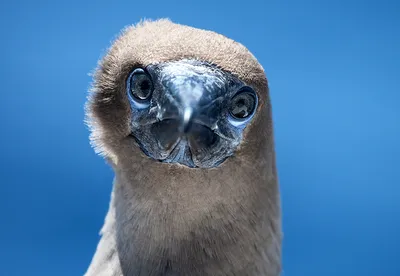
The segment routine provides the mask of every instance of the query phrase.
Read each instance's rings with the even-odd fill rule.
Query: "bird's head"
[[[127,156],[139,156],[144,160],[181,165],[192,168],[211,168],[218,167],[231,157],[236,155],[247,143],[249,148],[245,150],[257,155],[256,151],[263,150],[262,143],[269,143],[261,138],[267,136],[265,130],[270,122],[267,82],[262,68],[249,51],[240,44],[215,33],[174,24],[166,19],[153,22],[144,22],[135,27],[127,28],[116,41],[101,62],[95,76],[92,93],[87,106],[88,121],[92,131],[92,141],[96,148],[116,165],[121,159],[128,160]]]

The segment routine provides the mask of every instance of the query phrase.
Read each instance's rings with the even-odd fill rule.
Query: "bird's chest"
[[[128,275],[183,275],[178,272],[189,269],[186,267],[182,268],[182,264],[188,264],[190,259],[196,258],[193,253],[186,250],[192,247],[191,241],[182,234],[179,236],[178,232],[182,232],[182,230],[174,231],[177,227],[177,225],[170,224],[165,221],[149,219],[147,222],[140,223],[130,228],[126,226],[119,229],[118,234],[117,246],[119,251],[122,270]]]
[[[122,271],[127,275],[213,275],[213,272],[206,272],[218,263],[218,271],[224,271],[224,262],[229,263],[221,249],[227,250],[234,245],[234,240],[226,236],[220,234],[225,232],[218,223],[207,221],[204,223],[208,218],[199,214],[191,214],[187,212],[175,212],[167,206],[163,208],[135,209],[133,215],[129,216],[131,220],[118,224],[117,233],[117,244]],[[214,227],[206,227],[210,223]],[[216,275],[232,275],[228,273]],[[232,268],[227,266],[226,270]]]
[[[248,214],[244,213],[246,201],[241,200],[241,205],[232,204],[234,196],[225,197],[220,193],[211,189],[199,191],[192,188],[190,193],[184,190],[184,186],[171,192],[172,188],[163,190],[161,197],[156,195],[162,192],[152,193],[152,197],[138,197],[140,192],[127,189],[127,187],[123,187],[115,193],[118,198],[114,201],[116,222],[116,243],[122,270],[125,275],[216,275],[253,275],[251,274],[236,274],[250,264],[247,259],[242,259],[241,254],[252,257],[255,253],[253,246],[247,246],[254,241],[249,237],[243,240],[243,233],[249,232]]]

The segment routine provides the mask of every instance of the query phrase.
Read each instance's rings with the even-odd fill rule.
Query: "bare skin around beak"
[[[154,125],[154,130],[153,134],[157,137],[162,146],[171,149],[171,154],[166,160],[166,162],[177,162],[182,163],[190,167],[194,166],[191,156],[194,151],[210,147],[218,140],[218,136],[213,130],[216,126],[221,107],[221,97],[217,92],[219,91],[208,90],[204,85],[204,80],[200,79],[183,78],[176,78],[171,81],[166,89],[165,93],[160,105],[163,112],[159,117],[161,121]],[[205,96],[207,99],[214,98],[211,102],[203,104]]]

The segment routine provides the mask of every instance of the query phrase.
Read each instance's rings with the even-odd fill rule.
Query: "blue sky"
[[[89,73],[121,28],[145,18],[169,17],[176,22],[216,31],[243,43],[254,53],[266,70],[270,83],[273,109],[278,167],[282,194],[284,241],[284,276],[378,275],[393,276],[400,275],[400,131],[399,87],[400,65],[400,1],[287,1],[196,1],[72,1],[1,1],[0,8],[1,101],[0,170],[0,216],[2,220],[0,231],[0,258],[2,276],[25,275],[82,275],[90,262],[98,240],[98,233],[108,206],[113,173],[101,158],[95,155],[88,142],[88,131],[83,123],[83,107],[90,81]]]

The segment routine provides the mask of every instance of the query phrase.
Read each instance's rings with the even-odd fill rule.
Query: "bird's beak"
[[[187,78],[183,80],[176,78],[168,83],[158,101],[160,114],[158,115],[159,121],[154,127],[154,136],[158,138],[159,144],[166,150],[174,148],[181,141],[186,141],[193,150],[211,146],[216,141],[216,135],[213,130],[213,126],[215,126],[220,112],[222,97],[217,89],[211,89],[205,85],[205,82],[200,79],[194,79]]]
[[[194,126],[198,124],[211,129],[213,125],[218,119],[219,111],[221,107],[221,101],[222,97],[217,89],[211,89],[205,85],[204,81],[198,79],[194,80],[187,78],[183,80],[179,78],[176,78],[169,83],[159,101],[160,113],[158,117],[162,120],[173,120],[177,125],[177,131],[182,135],[186,135],[192,131]]]

